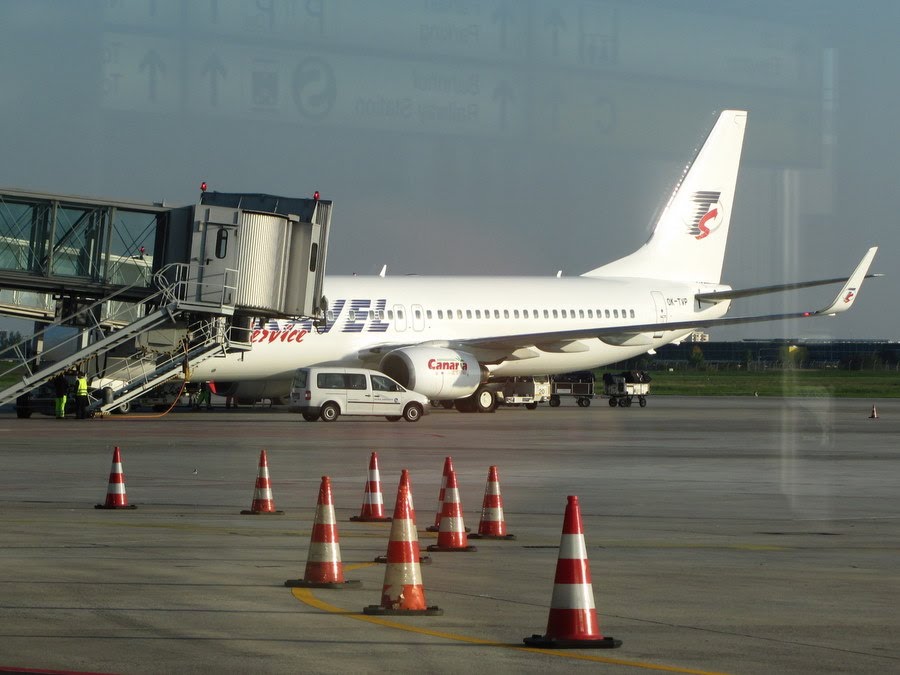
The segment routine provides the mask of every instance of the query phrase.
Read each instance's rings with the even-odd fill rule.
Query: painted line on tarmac
[[[314,596],[310,589],[292,587],[291,592],[298,600],[311,607],[329,613],[342,615],[352,619],[363,621],[389,628],[450,640],[489,647],[495,647],[570,659],[625,666],[649,670],[697,675],[725,675],[715,671],[705,671],[597,656],[554,650],[540,649],[499,642],[434,630],[396,622],[378,617],[348,611],[323,601]]]

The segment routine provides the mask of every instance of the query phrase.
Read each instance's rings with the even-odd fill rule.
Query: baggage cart
[[[609,373],[603,374],[603,396],[609,399],[609,407],[630,407],[636,398],[640,407],[647,407],[647,397],[650,392],[650,377],[641,371],[633,371],[614,375]]]
[[[591,371],[583,371],[554,377],[551,384],[551,393],[549,403],[550,407],[557,407],[561,405],[561,398],[565,396],[573,396],[580,407],[588,407],[595,395],[594,390],[595,377]]]

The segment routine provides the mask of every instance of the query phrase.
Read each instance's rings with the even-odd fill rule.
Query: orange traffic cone
[[[435,606],[427,607],[419,560],[419,547],[408,471],[404,469],[401,475],[387,552],[387,562],[380,605],[371,605],[364,608],[363,613],[373,615],[443,615],[443,610]]]
[[[586,553],[578,496],[569,496],[565,514],[546,635],[534,635],[524,638],[524,643],[529,646],[543,648],[617,648],[623,643],[619,640],[600,634],[592,587],[590,568]]]
[[[878,415],[877,413],[876,406],[873,404],[871,413],[869,417],[869,419],[878,419]]]
[[[439,532],[441,520],[443,512],[443,505],[449,473],[454,470],[451,456],[446,456],[442,473],[441,487],[439,493],[438,504],[436,514],[434,520],[434,524],[425,528],[429,532]],[[466,532],[470,531],[467,527]]]
[[[260,455],[259,464],[253,499],[249,510],[242,510],[240,514],[247,515],[284,515],[283,511],[276,510],[271,488],[268,469],[266,449],[262,449]]]
[[[96,504],[94,508],[101,509],[135,509],[135,505],[129,505],[126,492],[125,479],[122,468],[120,448],[115,446],[109,478],[106,500],[104,504]]]
[[[443,466],[441,486],[440,488],[437,509],[433,525],[426,527],[426,531],[433,532],[438,532],[440,529],[440,525],[443,509],[443,504],[449,472],[453,470],[452,458],[447,455]]]
[[[328,476],[323,476],[319,492],[315,517],[311,536],[304,578],[284,581],[286,587],[341,588],[360,586],[360,581],[344,581],[343,569],[330,480]]]
[[[409,510],[414,514],[415,509],[413,499],[410,480],[409,481],[408,471],[404,470],[401,474],[401,486],[405,483],[408,492]],[[432,564],[432,559],[429,555],[420,553],[418,559],[420,564]],[[388,555],[374,557],[374,562],[383,564],[388,562]]]
[[[500,490],[497,466],[490,466],[484,495],[481,519],[479,524],[478,533],[470,535],[470,538],[477,539],[483,538],[488,539],[499,539],[514,540],[516,536],[507,533],[503,510],[503,503]]]
[[[430,552],[436,551],[455,552],[468,552],[477,551],[477,547],[468,545],[467,537],[455,471],[451,469],[448,478],[444,498],[440,529],[436,545],[431,545],[426,548]]]
[[[360,515],[351,517],[350,521],[373,522],[390,522],[391,518],[385,516],[377,453],[373,451],[370,458],[368,473]]]

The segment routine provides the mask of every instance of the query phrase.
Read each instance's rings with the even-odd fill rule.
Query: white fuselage
[[[309,322],[264,321],[256,325],[252,335],[252,351],[211,359],[199,365],[192,374],[195,380],[239,381],[275,379],[289,381],[296,368],[321,365],[374,366],[392,348],[423,344],[450,346],[465,350],[467,344],[494,337],[510,337],[500,345],[492,345],[486,357],[484,346],[473,348],[493,376],[544,375],[598,367],[627,359],[686,336],[690,329],[628,334],[629,325],[718,318],[726,313],[729,302],[698,307],[694,293],[726,287],[710,284],[694,284],[638,278],[438,277],[352,277],[327,277],[324,287],[329,309],[327,325],[316,328]],[[551,334],[562,331],[621,326],[621,335],[560,341]],[[517,335],[538,336],[523,342]]]

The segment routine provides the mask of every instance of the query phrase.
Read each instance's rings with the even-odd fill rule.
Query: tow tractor
[[[502,404],[513,406],[523,405],[530,410],[536,409],[538,404],[550,400],[550,378],[546,376],[535,376],[531,377],[512,377],[504,378],[499,384],[498,399]]]

